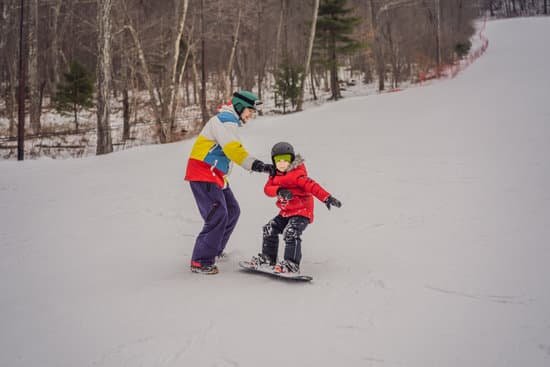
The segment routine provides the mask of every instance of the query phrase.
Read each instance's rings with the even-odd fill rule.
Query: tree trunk
[[[111,40],[112,36],[111,27],[112,0],[97,0],[98,12],[97,18],[98,30],[98,34],[97,38],[98,46],[97,79],[97,149],[96,151],[97,155],[111,153],[113,150],[110,125],[110,104],[111,78]]]
[[[224,80],[223,95],[223,102],[230,98],[231,94],[231,90],[229,88],[229,83],[230,85],[232,80],[231,75],[232,71],[237,47],[239,40],[239,33],[241,22],[242,15],[242,11],[243,7],[241,3],[239,3],[238,10],[237,22],[235,28],[233,36],[233,42]]]
[[[544,0],[544,14],[548,15],[548,0]]]
[[[197,63],[196,54],[195,50],[192,50],[191,53],[192,59],[193,83],[192,88],[193,86],[193,100],[195,105],[200,104],[199,98],[198,95],[198,86],[199,76],[197,67]]]
[[[129,92],[128,87],[126,84],[123,88],[122,92],[123,100],[122,98],[123,110],[123,134],[122,139],[127,141],[130,137],[130,119],[131,113],[129,99]]]
[[[49,55],[51,66],[51,74],[48,79],[49,81],[49,90],[52,96],[56,95],[57,87],[60,81],[59,64],[59,31],[59,19],[63,0],[58,0],[52,10],[51,33],[51,42],[49,51]]]
[[[186,105],[190,105],[191,103],[189,89],[189,73],[187,69],[185,72],[185,89]],[[189,47],[190,49],[190,46]]]
[[[392,34],[392,30],[390,20],[386,20],[386,28],[388,44],[390,52],[390,58],[392,70],[392,77],[391,84],[392,88],[396,88],[397,86],[399,76],[398,75],[398,63],[397,59],[398,57],[396,49],[394,45]]]
[[[4,65],[8,63],[7,58],[7,42],[8,30],[10,26],[9,20],[10,10],[6,1],[0,1],[0,51],[4,52],[0,57],[0,67],[4,68]],[[4,76],[0,74],[0,78]]]
[[[15,55],[7,52],[8,42],[8,33],[13,24],[13,17],[10,17],[11,11],[7,1],[0,1],[0,78],[5,78],[4,90],[0,90],[5,101],[6,111],[6,116],[9,121],[9,135],[14,136],[16,132],[16,125],[15,114],[16,98],[15,94],[16,90],[15,86],[17,82],[16,77]]]
[[[165,138],[162,134],[163,130],[162,125],[162,116],[159,107],[161,104],[158,95],[155,90],[149,69],[146,61],[144,52],[136,30],[131,24],[126,24],[125,29],[129,30],[132,37],[137,50],[138,57],[141,71],[140,73],[142,77],[144,83],[148,91],[150,99],[149,103],[152,108],[154,114],[157,127],[159,131],[161,144],[165,142]]]
[[[279,64],[279,51],[281,47],[280,45],[281,41],[281,36],[285,14],[285,4],[284,0],[281,0],[281,9],[279,19],[276,36],[274,66],[277,68]]]
[[[201,0],[200,7],[201,34],[201,79],[200,102],[202,120],[203,126],[208,120],[208,115],[206,103],[207,103],[206,92],[206,53],[205,44],[206,30],[204,18],[204,0]]]
[[[330,74],[331,88],[332,94],[331,99],[337,100],[341,97],[339,88],[338,77],[338,67],[336,49],[336,35],[332,32],[330,42]]]
[[[376,69],[378,77],[378,90],[382,92],[385,88],[385,64],[380,37],[380,33],[378,25],[378,21],[374,5],[374,0],[370,0],[370,21],[374,35],[374,51],[376,63]]]
[[[167,140],[171,140],[171,131],[174,124],[176,99],[178,94],[179,86],[178,61],[180,57],[180,50],[181,40],[183,35],[189,0],[183,0],[182,9],[178,6],[176,6],[176,14],[178,14],[175,28],[176,30],[176,34],[173,40],[169,65],[169,80],[165,82],[165,90],[169,91],[165,95],[165,99],[167,99],[163,105],[163,123],[164,130],[163,135],[166,136]],[[179,0],[176,4],[180,4]]]
[[[316,30],[316,26],[318,14],[320,0],[315,0],[314,4],[314,8],[311,27],[310,31],[310,35],[304,71],[301,77],[300,86],[300,91],[296,110],[301,111],[303,106],[304,98],[305,81],[307,76],[310,74],[310,67],[315,36]]]
[[[7,70],[9,74],[9,81],[6,92],[6,108],[8,116],[9,122],[9,132],[10,136],[15,136],[17,123],[15,116],[16,107],[17,103],[16,89],[17,81],[16,73],[17,67],[16,68],[15,58],[12,60],[7,59]]]
[[[46,86],[46,81],[44,81],[40,84],[39,93],[39,111],[42,111],[44,95],[45,90]],[[41,115],[41,112],[40,113]]]
[[[255,37],[256,45],[255,44],[256,52],[256,57],[258,65],[257,74],[257,78],[258,96],[261,101],[262,99],[262,81],[263,83],[265,65],[264,58],[262,52],[263,48],[261,42],[261,34],[263,15],[263,8],[261,0],[257,5],[258,7],[258,16],[257,21],[258,19],[256,30],[256,39]],[[260,115],[262,112],[260,110]]]
[[[60,25],[58,30],[58,34],[65,35],[68,31],[74,27],[74,12],[75,5],[76,0],[60,0],[66,8],[64,17]],[[63,70],[67,70],[69,65],[70,59],[69,60],[65,54],[66,52],[60,44],[58,50],[57,64],[57,68],[58,68],[56,77],[58,81],[60,80]],[[70,56],[71,58],[73,53],[69,48]]]
[[[130,74],[130,58],[128,50],[126,47],[124,47],[127,42],[125,33],[120,36],[120,50],[121,54],[120,59],[120,74],[122,94],[123,120],[123,130],[122,137],[123,141],[129,140],[130,135],[130,126],[131,112],[129,95],[130,81],[129,82]]]
[[[315,87],[315,83],[313,73],[313,71],[310,71],[310,78],[311,88],[314,100],[317,100],[317,97]]]
[[[78,114],[78,105],[75,103],[73,103],[73,114],[75,126],[75,134],[78,134],[79,132]]]
[[[283,8],[284,19],[283,24],[283,62],[289,62],[288,36],[289,22],[289,0],[283,0],[284,7]]]
[[[38,133],[40,130],[40,85],[39,78],[38,55],[38,0],[30,0],[29,7],[28,44],[29,42],[29,62],[28,66],[29,74],[29,101],[30,127],[34,133]]]
[[[25,8],[23,0],[21,0],[19,26],[19,53],[18,82],[18,149],[17,147],[18,155],[18,160],[20,161],[24,160],[25,150],[24,151],[25,139],[25,90],[26,72],[27,64],[26,55],[24,23],[25,15]]]
[[[441,9],[440,0],[434,0],[436,9],[435,8],[436,16],[436,38],[437,72],[437,76],[440,77],[441,75],[442,56],[441,55]]]
[[[173,131],[175,124],[177,108],[179,107],[179,92],[180,90],[190,54],[192,38],[194,27],[192,27],[190,31],[188,36],[186,53],[183,62],[179,71],[178,72],[178,76],[177,81],[175,87],[176,92],[174,96],[174,100],[172,104],[172,107],[170,119],[170,125],[169,129],[170,133]]]

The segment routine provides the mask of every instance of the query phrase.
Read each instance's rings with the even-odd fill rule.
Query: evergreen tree
[[[469,52],[472,46],[471,41],[467,40],[463,42],[458,42],[455,44],[454,51],[458,58],[462,58],[468,55]]]
[[[275,88],[276,106],[283,106],[283,113],[286,113],[287,100],[289,100],[293,108],[296,106],[300,95],[300,86],[301,76],[303,73],[303,66],[295,65],[285,60],[281,64],[275,74]],[[282,100],[282,103],[277,101]]]
[[[57,92],[54,98],[55,107],[57,111],[63,114],[68,112],[73,113],[76,130],[78,133],[78,112],[83,108],[89,108],[94,105],[93,96],[93,91],[94,91],[92,78],[89,72],[79,63],[75,61],[70,64],[69,72],[64,74],[64,81],[57,86]]]
[[[322,0],[319,8],[316,37],[317,41],[317,48],[323,50],[323,55],[320,60],[330,71],[331,90],[332,94],[331,99],[337,99],[341,98],[338,82],[338,55],[348,54],[357,50],[362,46],[359,42],[350,37],[353,32],[355,27],[359,24],[361,18],[350,16],[353,10],[346,8],[347,0]]]

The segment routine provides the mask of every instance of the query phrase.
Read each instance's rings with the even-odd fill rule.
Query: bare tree
[[[52,95],[56,95],[57,86],[60,80],[59,65],[59,55],[60,51],[59,36],[59,21],[61,17],[61,8],[63,4],[63,0],[57,0],[55,4],[52,6],[51,13],[51,31],[50,29],[51,38],[49,51],[50,55],[49,55],[51,67],[51,74],[49,78],[48,77],[50,84],[49,88]]]
[[[155,118],[160,141],[162,143],[170,141],[171,129],[175,117],[173,106],[176,102],[179,78],[178,71],[178,64],[180,57],[180,50],[181,42],[185,26],[185,19],[187,14],[188,4],[188,0],[184,0],[175,2],[175,23],[171,25],[171,39],[166,43],[170,46],[166,49],[167,58],[161,58],[162,65],[166,71],[160,79],[160,85],[155,85],[153,74],[150,69],[150,64],[147,59],[144,47],[139,34],[130,16],[126,3],[123,1],[123,11],[126,16],[126,24],[124,28],[130,32],[137,51],[140,67],[140,73],[150,97],[150,102]]]
[[[122,32],[119,38],[120,68],[120,88],[122,92],[123,120],[123,126],[122,139],[125,141],[130,138],[130,123],[131,117],[130,92],[133,67],[130,65],[131,61],[130,50],[124,46],[128,43],[127,36],[127,32]]]
[[[200,10],[201,38],[201,78],[200,101],[202,119],[202,123],[205,125],[209,117],[207,112],[206,83],[206,26],[205,21],[204,0],[200,0]]]
[[[6,110],[6,114],[9,121],[9,135],[14,136],[16,132],[16,121],[15,117],[16,97],[16,86],[17,82],[16,73],[16,64],[17,56],[14,33],[12,30],[15,24],[14,5],[14,1],[1,0],[0,5],[0,86],[4,85],[4,89],[2,92],[5,102]]]
[[[281,4],[279,18],[276,35],[275,50],[275,57],[274,66],[276,67],[280,64],[279,50],[286,48],[287,46],[286,42],[282,41],[282,38],[285,20],[287,18],[286,14],[288,5],[287,0],[280,0]],[[283,60],[286,55],[285,51],[283,51]],[[284,46],[280,46],[283,42]]]
[[[320,0],[314,0],[313,12],[312,21],[308,46],[307,57],[306,55],[305,66],[304,71],[301,77],[300,86],[300,94],[298,99],[296,111],[301,111],[302,109],[304,98],[305,81],[307,76],[310,72],[310,68],[316,29]]]
[[[98,155],[109,153],[113,151],[110,124],[110,104],[111,82],[111,64],[112,14],[112,4],[113,0],[97,0],[98,12],[97,11],[98,34],[97,39],[98,51],[97,74],[98,83],[97,92],[97,149],[96,151]]]
[[[266,19],[265,12],[265,8],[264,3],[260,1],[257,8],[258,12],[257,14],[256,35],[256,45],[255,43],[257,66],[257,81],[258,95],[260,99],[262,99],[263,87],[268,59],[267,55],[269,51],[268,51],[263,43],[264,39],[262,36],[264,32],[261,31],[265,29],[264,20]]]
[[[442,60],[441,49],[441,7],[440,0],[433,0],[433,4],[434,8],[432,12],[431,8],[431,4],[427,4],[426,7],[428,10],[429,18],[434,26],[435,30],[434,34],[435,34],[436,53],[437,67],[437,75],[439,78],[441,71]]]
[[[376,69],[378,77],[378,90],[382,92],[385,88],[385,70],[386,70],[383,52],[381,37],[381,32],[379,27],[378,16],[379,8],[375,4],[374,0],[370,0],[370,21],[372,29],[373,39],[372,41],[373,45],[375,61],[376,65]]]
[[[176,13],[177,15],[175,27],[175,35],[172,41],[172,46],[169,50],[169,56],[170,54],[168,71],[169,79],[165,83],[165,90],[164,97],[167,101],[162,106],[163,112],[162,120],[169,125],[163,125],[164,129],[161,133],[163,141],[169,141],[172,131],[171,126],[173,126],[175,117],[175,109],[173,108],[177,103],[179,83],[180,77],[178,73],[178,62],[180,58],[181,47],[181,41],[183,36],[189,1],[187,0],[176,1]]]
[[[17,131],[18,139],[18,145],[17,149],[18,153],[18,160],[20,161],[24,160],[25,150],[25,88],[27,64],[25,48],[26,48],[24,24],[25,14],[24,9],[25,11],[24,1],[21,0],[19,26],[19,47],[18,84],[18,133]]]
[[[182,83],[183,78],[186,73],[186,68],[190,57],[192,45],[194,29],[194,22],[189,32],[186,44],[186,50],[184,58],[179,71],[178,78],[175,88],[176,92],[172,106],[170,123],[171,121],[170,130],[171,131],[174,129],[176,112],[178,108],[179,104],[179,95],[178,91],[180,90]]]
[[[38,52],[38,0],[30,0],[29,4],[28,27],[28,50],[29,48],[28,63],[29,92],[30,125],[31,129],[37,134],[40,130],[40,92]]]
[[[230,54],[225,73],[224,81],[223,86],[223,100],[227,100],[231,94],[230,88],[229,86],[232,78],[231,74],[233,69],[236,52],[239,41],[239,32],[241,24],[241,20],[243,15],[243,7],[239,0],[239,4],[237,5],[238,13],[235,27],[233,35],[232,40],[233,41]]]

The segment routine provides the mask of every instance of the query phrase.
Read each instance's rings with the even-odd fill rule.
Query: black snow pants
[[[273,264],[277,259],[279,240],[279,235],[283,233],[283,239],[285,243],[284,259],[289,260],[299,265],[302,257],[301,248],[301,235],[309,223],[309,219],[302,216],[283,217],[278,215],[263,227],[263,236],[262,253],[267,256]]]

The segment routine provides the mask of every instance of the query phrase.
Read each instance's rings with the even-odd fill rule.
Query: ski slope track
[[[182,179],[192,141],[160,146],[142,147],[105,156],[73,160],[1,161],[0,167],[0,367],[240,366],[272,366],[545,367],[550,365],[550,47],[550,17],[488,22],[487,32],[491,44],[485,55],[455,78],[396,93],[347,99],[288,116],[259,118],[241,130],[244,144],[252,154],[267,160],[273,143],[288,139],[306,159],[310,175],[344,203],[342,208],[329,211],[317,201],[315,222],[304,233],[302,270],[315,278],[312,283],[288,283],[239,271],[238,262],[260,251],[261,226],[277,213],[273,201],[262,194],[265,177],[234,167],[231,181],[243,214],[228,246],[229,258],[219,264],[220,275],[203,277],[188,270],[194,239],[202,224],[189,187]]]

